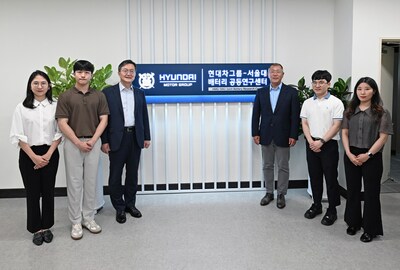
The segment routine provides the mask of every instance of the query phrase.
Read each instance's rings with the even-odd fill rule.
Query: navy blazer
[[[257,90],[253,106],[252,121],[252,136],[260,136],[260,145],[268,145],[273,141],[277,146],[284,147],[289,147],[289,138],[298,139],[300,119],[300,105],[297,90],[283,83],[281,89],[276,105],[275,112],[273,112],[270,100],[270,85]]]
[[[124,116],[120,92],[119,84],[106,88],[102,91],[105,95],[107,100],[110,113],[107,126],[101,137],[102,144],[109,143],[111,151],[116,151],[121,147],[121,143],[124,132]],[[135,104],[134,109],[136,139],[139,146],[143,149],[145,140],[150,140],[150,133],[148,111],[144,92],[139,89],[133,88],[134,94],[134,100]]]

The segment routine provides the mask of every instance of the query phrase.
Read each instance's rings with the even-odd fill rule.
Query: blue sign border
[[[253,102],[256,95],[185,95],[187,96],[181,95],[175,95],[173,96],[146,96],[146,102],[149,104],[153,104],[176,103],[215,103],[236,102]]]
[[[233,64],[138,64],[136,78],[132,85],[145,91],[147,103],[151,104],[174,103],[213,103],[236,102],[253,102],[256,90],[265,86],[269,83],[267,72],[270,64],[262,63],[239,64],[235,63]]]

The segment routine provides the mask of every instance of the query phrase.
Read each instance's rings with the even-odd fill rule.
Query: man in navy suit
[[[300,105],[297,91],[293,88],[282,83],[284,73],[282,64],[274,63],[269,67],[268,74],[270,80],[270,84],[263,88],[257,90],[256,96],[254,101],[252,119],[252,134],[254,142],[258,145],[261,144],[262,158],[263,176],[266,187],[266,194],[259,203],[264,206],[274,200],[274,171],[275,157],[278,169],[277,196],[277,207],[281,209],[286,206],[285,196],[287,192],[289,179],[289,167],[290,147],[294,146],[298,138],[299,126],[300,120],[299,116],[300,112]]]
[[[101,137],[102,141],[102,151],[109,155],[110,164],[109,181],[109,188],[111,201],[113,206],[116,210],[116,221],[119,223],[125,223],[126,219],[126,212],[130,213],[133,217],[140,218],[143,214],[135,207],[138,178],[138,170],[142,148],[148,148],[150,145],[150,132],[147,105],[143,91],[132,87],[132,83],[135,78],[136,72],[136,64],[131,60],[124,60],[118,67],[119,83],[103,90],[107,100],[110,112],[108,125]],[[122,185],[122,173],[125,165],[126,171],[125,186]]]

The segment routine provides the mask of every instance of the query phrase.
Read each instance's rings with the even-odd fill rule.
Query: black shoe
[[[260,204],[260,205],[264,206],[269,204],[270,202],[274,200],[274,195],[272,193],[268,193],[261,199]]]
[[[130,207],[126,207],[125,210],[125,211],[131,214],[131,216],[136,217],[134,218],[138,218],[142,217],[142,215],[140,211],[134,206]]]
[[[361,235],[360,240],[363,242],[368,243],[366,242],[370,242],[374,239],[373,238],[377,237],[374,235],[372,235],[368,233],[365,232]]]
[[[333,224],[334,224],[334,223],[337,219],[337,214],[335,213],[329,213],[327,212],[324,216],[322,220],[321,219],[321,224],[326,225],[324,226],[329,226]]]
[[[44,231],[42,235],[43,235],[43,238],[44,242],[48,243],[52,242],[53,238],[53,235],[50,229],[48,229]]]
[[[282,194],[278,194],[277,199],[277,207],[280,209],[284,208],[286,205],[285,200],[285,196]]]
[[[360,230],[360,227],[355,227],[349,226],[346,231],[348,235],[355,235],[357,232],[358,231]]]
[[[126,215],[125,211],[117,211],[116,216],[116,221],[121,224],[122,224],[126,222]]]
[[[38,246],[42,245],[43,241],[43,236],[41,231],[34,233],[33,236],[33,240],[32,240],[34,244]]]
[[[100,212],[103,208],[103,206],[101,206],[101,207],[97,209],[95,215],[96,213],[96,215],[100,213]]]
[[[305,212],[304,217],[308,219],[312,219],[316,217],[317,215],[322,214],[322,205],[317,206],[316,204],[312,204],[310,208]]]

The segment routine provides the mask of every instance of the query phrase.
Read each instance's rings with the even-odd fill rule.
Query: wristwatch
[[[367,153],[367,154],[369,158],[373,157],[373,154],[370,152]]]

